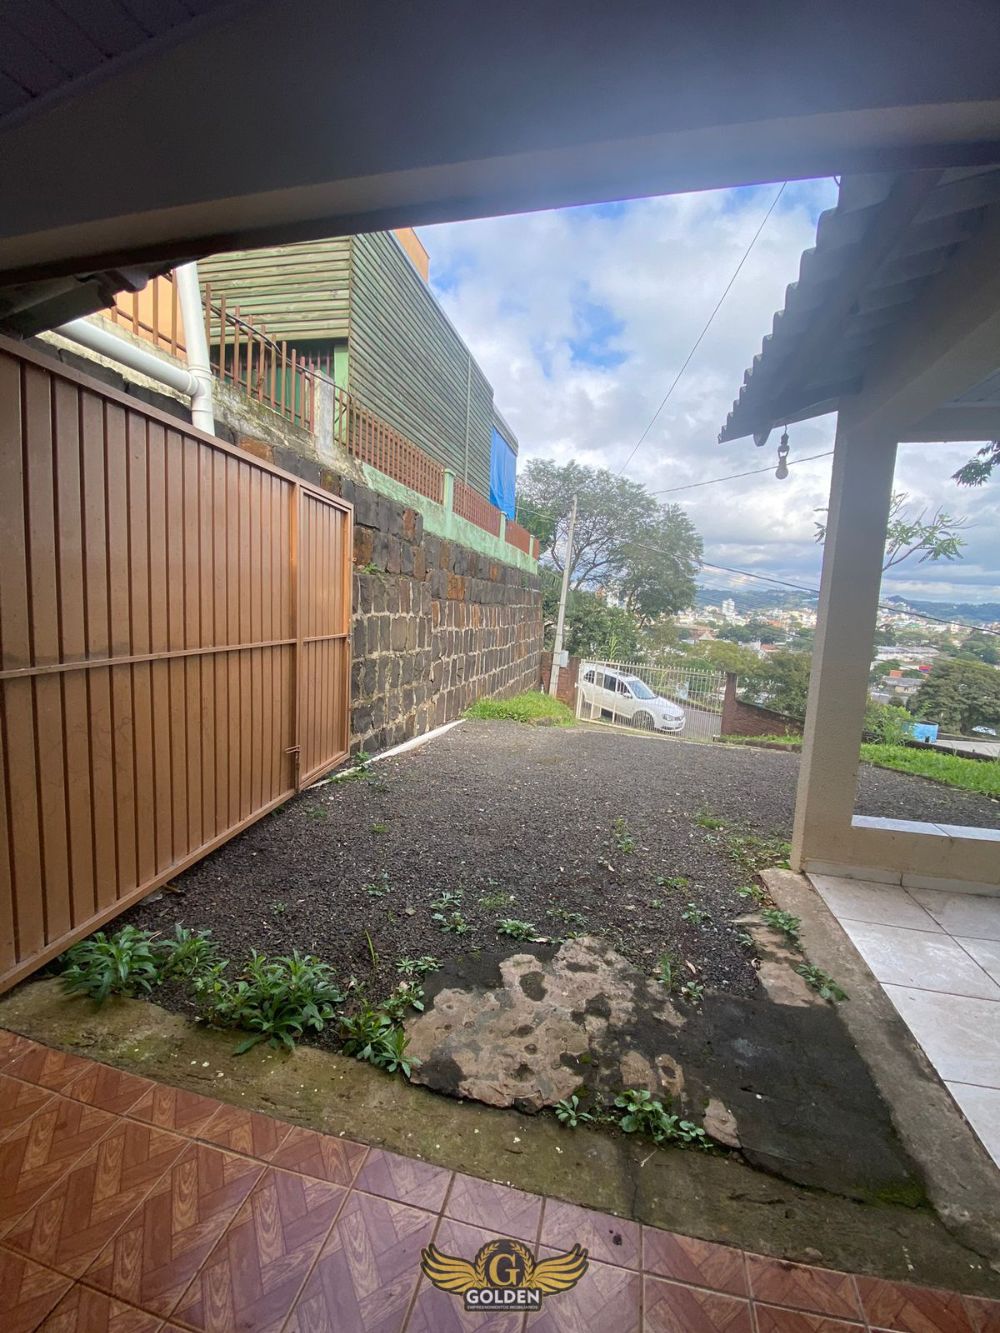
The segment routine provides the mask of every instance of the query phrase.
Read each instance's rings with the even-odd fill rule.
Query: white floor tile
[[[949,934],[972,938],[1000,940],[1000,898],[913,888],[908,891],[914,899],[932,915]]]
[[[975,1086],[950,1081],[947,1086],[987,1150],[1000,1167],[1000,1089]]]
[[[905,927],[940,933],[943,928],[900,886],[814,874],[809,877],[837,920],[851,919],[858,921]]]
[[[842,924],[877,979],[883,983],[1000,1001],[1000,985],[954,940],[945,934],[921,931],[894,926],[845,920]]]
[[[979,964],[996,982],[1000,983],[1000,941],[978,939],[956,936],[956,940]]]
[[[884,989],[943,1080],[997,1087],[1000,1082],[1000,1002],[928,991],[887,984]]]

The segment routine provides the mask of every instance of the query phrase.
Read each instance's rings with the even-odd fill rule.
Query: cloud
[[[766,186],[560,210],[422,228],[419,233],[430,254],[432,287],[494,386],[496,403],[519,437],[522,462],[537,456],[619,469],[648,425],[777,192]],[[627,475],[658,491],[774,463],[776,439],[759,451],[748,440],[721,446],[715,440],[748,366],[798,270],[800,253],[813,244],[818,213],[836,202],[832,180],[789,184],[699,349],[628,467]],[[793,466],[783,483],[768,474],[662,497],[682,504],[705,538],[706,558],[816,586],[821,554],[814,540],[815,511],[827,505],[830,459]],[[958,489],[949,476],[972,451],[968,445],[902,446],[897,467],[897,486],[931,509],[939,504],[970,519],[966,557],[960,564],[905,565],[886,580],[885,593],[980,600],[995,596],[1000,559],[1000,480],[977,492]],[[791,426],[792,460],[832,448],[835,417]]]

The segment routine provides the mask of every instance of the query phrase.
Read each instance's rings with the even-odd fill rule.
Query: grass
[[[860,755],[861,761],[936,781],[944,785],[979,793],[995,798],[1000,798],[1000,762],[971,759],[949,754],[930,748],[918,748],[910,746],[872,743],[862,743]],[[726,744],[750,744],[782,745],[785,749],[801,749],[801,739],[773,735],[756,737],[726,737]]]
[[[866,743],[861,746],[861,761],[923,777],[954,787],[983,794],[995,798],[1000,798],[1000,762],[976,760],[948,754],[936,750]]]
[[[572,725],[575,720],[571,709],[559,700],[537,691],[529,691],[507,699],[482,699],[466,710],[465,716],[472,719],[513,721],[526,724],[549,723],[556,725]]]

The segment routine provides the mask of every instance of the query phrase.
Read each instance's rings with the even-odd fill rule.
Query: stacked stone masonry
[[[351,748],[375,753],[454,719],[480,697],[512,695],[539,686],[543,627],[538,576],[425,532],[421,514],[292,449],[241,438],[239,446],[354,504],[353,646]]]

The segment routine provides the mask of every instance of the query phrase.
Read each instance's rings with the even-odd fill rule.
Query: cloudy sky
[[[661,198],[421,228],[435,291],[494,386],[496,403],[519,437],[522,460],[538,455],[617,469],[624,463],[670,385],[776,194],[776,185]],[[747,367],[798,269],[800,252],[813,243],[817,215],[837,200],[832,180],[789,184],[695,357],[626,472],[655,491],[775,463],[776,437],[761,451],[748,440],[720,446],[716,438]],[[683,503],[705,540],[705,559],[816,585],[820,553],[813,540],[815,511],[827,502],[830,459],[794,466],[785,482],[770,473],[663,497]],[[966,557],[960,564],[906,565],[885,582],[884,593],[976,601],[1000,597],[1000,478],[980,491],[961,490],[949,478],[971,451],[966,445],[903,446],[897,466],[897,487],[930,509],[939,504],[970,519]],[[790,427],[791,460],[832,448],[834,417]],[[723,587],[725,580],[706,569],[703,580]]]

